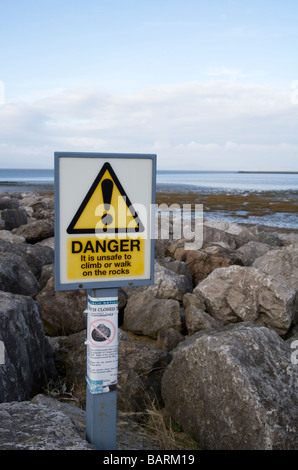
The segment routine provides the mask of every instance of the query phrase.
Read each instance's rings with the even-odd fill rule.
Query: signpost
[[[118,354],[118,287],[133,285],[138,286],[154,283],[154,222],[156,159],[155,155],[84,153],[55,152],[55,290],[70,290],[83,289],[87,290],[87,335],[86,342],[87,350],[86,373],[86,428],[87,440],[98,448],[111,450],[116,448],[116,409]]]

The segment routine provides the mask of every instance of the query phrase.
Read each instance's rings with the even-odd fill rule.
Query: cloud
[[[277,90],[271,87],[241,84],[225,80],[212,80],[208,82],[191,82],[144,89],[134,93],[105,93],[97,89],[68,90],[30,102],[8,103],[0,107],[0,167],[52,167],[54,151],[146,153],[158,153],[158,168],[189,169],[256,169],[286,170],[297,169],[297,159],[298,141],[296,128],[298,109],[291,101],[292,90]]]

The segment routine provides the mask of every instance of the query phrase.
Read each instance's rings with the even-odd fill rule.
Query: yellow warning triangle
[[[67,229],[67,233],[71,234],[86,233],[119,233],[140,232],[144,231],[144,227],[140,220],[120,182],[110,164],[107,161],[103,166],[84,199]]]

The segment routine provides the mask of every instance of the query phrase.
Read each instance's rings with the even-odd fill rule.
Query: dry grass
[[[152,402],[146,412],[146,423],[143,425],[148,432],[154,436],[161,450],[199,450],[198,445],[188,434],[184,433],[180,426],[175,423],[165,409],[158,409],[153,402]]]

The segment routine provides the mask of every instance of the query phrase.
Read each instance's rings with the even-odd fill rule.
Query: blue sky
[[[297,54],[298,32],[298,3],[294,0],[253,0],[249,2],[241,0],[142,0],[41,0],[0,0],[0,167],[52,168],[54,151],[157,153],[159,169],[233,170],[238,169],[265,170],[298,170],[298,69]]]

